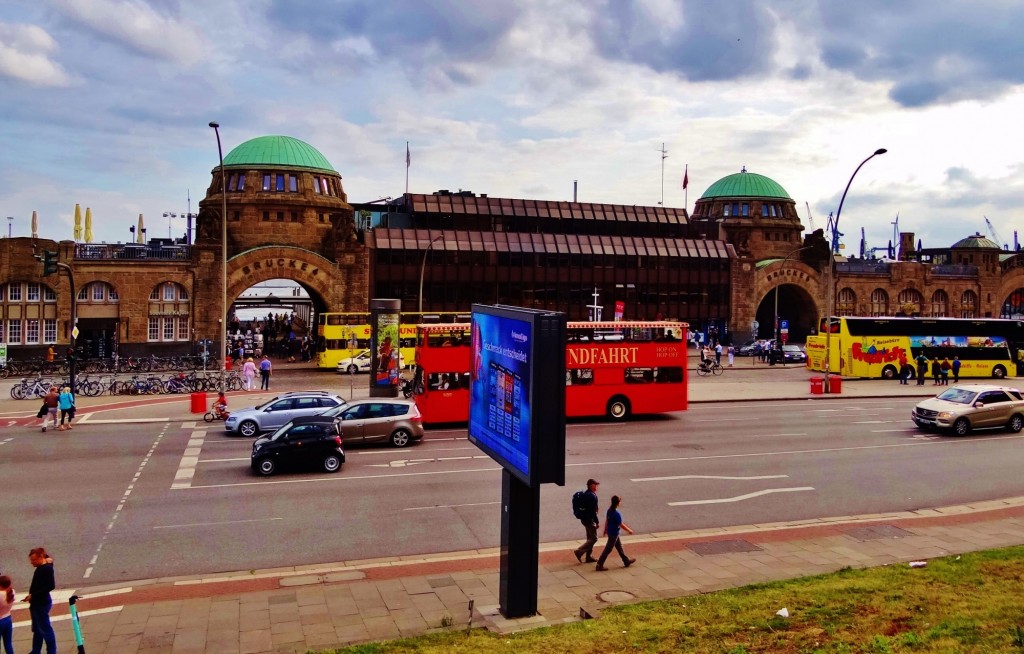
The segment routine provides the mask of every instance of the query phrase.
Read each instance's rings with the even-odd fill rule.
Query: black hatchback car
[[[345,461],[340,428],[341,420],[319,416],[296,417],[270,435],[258,438],[254,442],[251,457],[252,470],[257,474],[265,476],[272,475],[282,467],[305,466],[318,467],[328,473],[338,472]]]

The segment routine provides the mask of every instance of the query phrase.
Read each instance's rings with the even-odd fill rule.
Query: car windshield
[[[270,440],[275,441],[287,433],[294,423],[290,420],[278,429],[270,436]]]
[[[792,345],[784,345],[782,350],[793,352],[799,352],[801,351],[799,347],[800,346]]]
[[[343,401],[341,403],[322,412],[317,415],[331,417],[338,417],[344,409],[351,405]]]
[[[970,404],[976,394],[975,392],[960,388],[951,388],[938,395],[936,399],[963,404]]]

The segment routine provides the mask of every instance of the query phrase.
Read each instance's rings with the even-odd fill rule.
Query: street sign
[[[779,322],[779,326],[783,333],[789,332],[788,331],[788,320],[780,320]]]
[[[788,331],[783,331],[781,334],[781,340],[784,345],[788,342]]]
[[[75,326],[72,330],[71,334],[73,339],[77,339],[80,333],[80,332],[77,326]]]

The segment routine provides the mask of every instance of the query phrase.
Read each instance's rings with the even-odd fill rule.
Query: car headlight
[[[948,420],[954,417],[954,415],[952,412],[944,411],[945,412],[940,412],[937,414],[937,418],[945,420]]]

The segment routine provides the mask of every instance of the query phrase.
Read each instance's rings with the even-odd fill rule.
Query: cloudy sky
[[[1007,0],[929,1],[589,0],[390,0],[7,0],[0,5],[0,217],[13,216],[13,235],[28,236],[32,210],[40,212],[40,237],[71,239],[75,203],[93,209],[96,241],[124,241],[141,212],[151,236],[167,236],[167,212],[195,211],[218,160],[211,120],[220,121],[225,153],[248,139],[273,133],[292,136],[313,144],[341,173],[351,202],[400,195],[405,188],[405,141],[411,144],[410,192],[466,189],[503,197],[571,200],[574,179],[582,201],[692,207],[708,185],[742,168],[771,177],[789,192],[807,226],[808,204],[816,227],[824,227],[855,167],[879,146],[890,150],[860,170],[845,201],[840,227],[849,253],[856,252],[863,227],[869,246],[887,246],[897,214],[901,231],[913,231],[927,247],[942,247],[977,231],[987,234],[986,215],[1007,244],[1022,227],[1024,182],[1020,119],[1024,112],[1024,4]],[[689,199],[679,183],[689,165]],[[185,230],[181,219],[170,226],[176,236]]]

